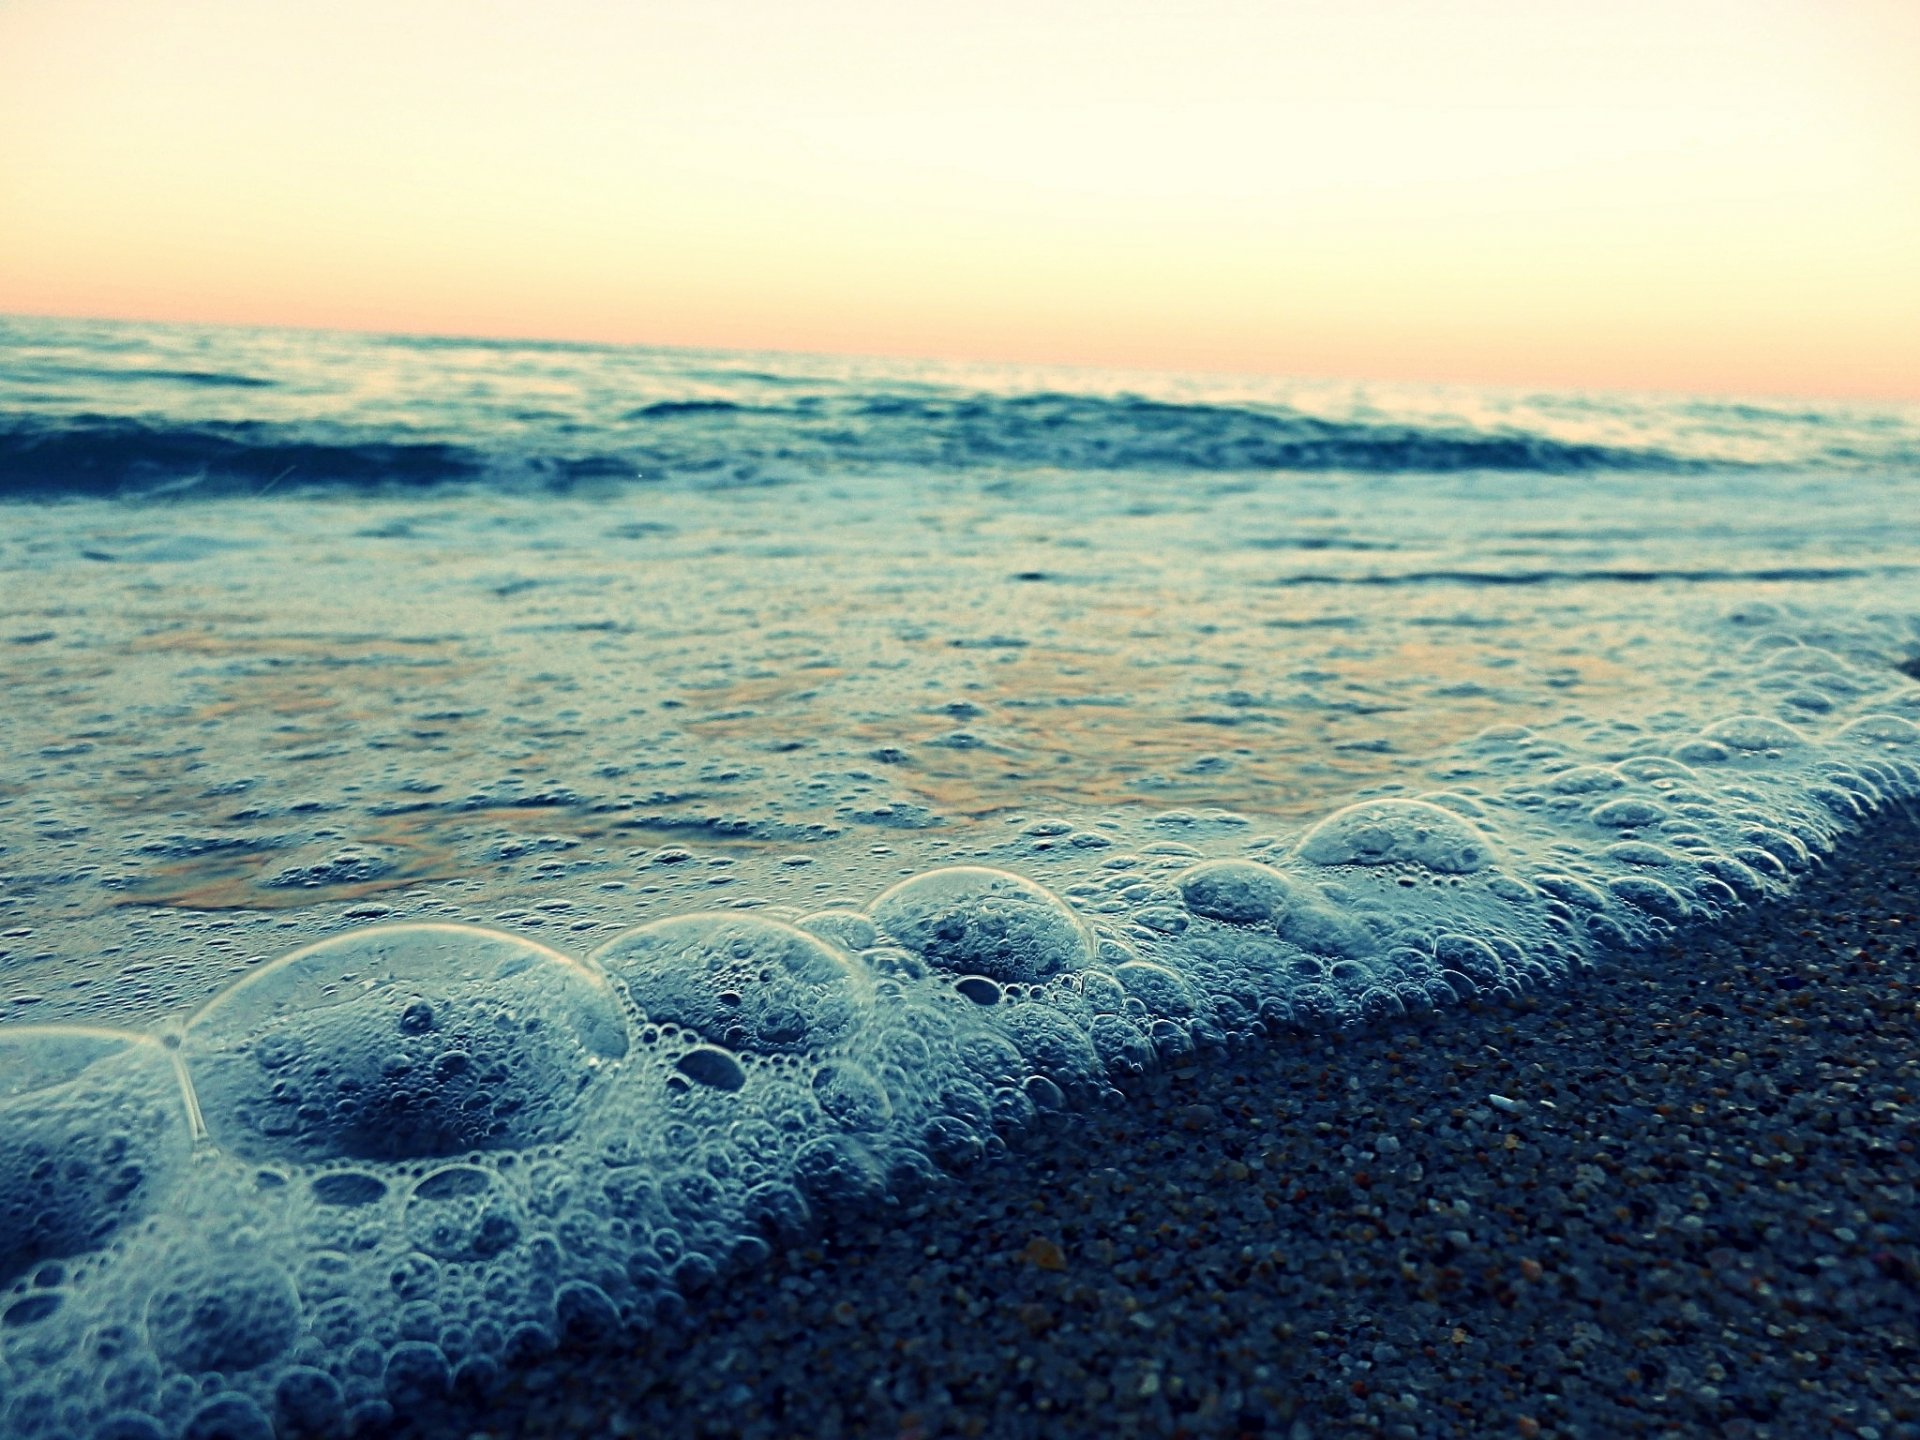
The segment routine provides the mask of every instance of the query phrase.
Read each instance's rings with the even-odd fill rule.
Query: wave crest
[[[923,396],[866,392],[777,406],[745,406],[721,400],[660,401],[624,409],[595,432],[595,451],[583,454],[536,430],[459,439],[427,429],[350,429],[327,421],[184,420],[91,413],[0,417],[0,494],[223,494],[310,488],[414,488],[474,482],[562,487],[584,480],[678,479],[699,485],[773,483],[809,471],[928,466],[1072,471],[1451,473],[1474,470],[1577,474],[1608,470],[1687,470],[1693,463],[1662,452],[1573,443],[1534,433],[1333,421],[1282,409],[1059,394]]]

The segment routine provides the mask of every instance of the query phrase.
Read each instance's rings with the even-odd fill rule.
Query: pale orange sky
[[[1666,389],[1920,397],[1920,0],[1195,0],[1146,6],[1117,0],[799,0],[544,0],[14,0],[0,4],[0,311],[1343,376]]]

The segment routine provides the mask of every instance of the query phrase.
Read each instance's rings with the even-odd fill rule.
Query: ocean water
[[[1787,889],[1869,813],[1920,794],[1920,410],[1904,407],[1533,393],[0,319],[0,1331],[0,1433],[145,1437],[333,1434],[487,1376],[566,1333],[649,1326],[711,1285],[753,1286],[757,1260],[825,1211],[872,1216],[940,1172],[965,1172],[1043,1109],[1096,1102],[1162,1063],[1547,986]]]

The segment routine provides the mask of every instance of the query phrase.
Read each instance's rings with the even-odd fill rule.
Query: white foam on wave
[[[1920,737],[1908,685],[1789,640],[1758,648],[1750,694],[1809,718],[1793,724],[1752,707],[1697,726],[1640,732],[1620,754],[1598,726],[1586,750],[1509,725],[1460,747],[1446,788],[1362,798],[1302,831],[1213,845],[1081,846],[1080,879],[1050,885],[994,865],[940,865],[815,913],[695,912],[652,918],[581,956],[488,928],[435,924],[377,925],[295,950],[231,985],[182,1024],[152,1035],[70,1025],[0,1028],[0,1426],[8,1435],[219,1436],[328,1434],[428,1400],[560,1338],[649,1325],[707,1285],[755,1283],[753,1262],[827,1210],[883,1205],[940,1171],[965,1169],[1041,1109],[1109,1090],[1172,1056],[1288,1032],[1384,1022],[1477,997],[1510,996],[1779,892],[1851,822],[1920,793]],[[1772,682],[1821,679],[1819,712]]]

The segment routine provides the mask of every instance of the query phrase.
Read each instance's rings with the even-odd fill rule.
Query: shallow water
[[[1578,969],[1779,889],[1862,813],[1920,791],[1920,687],[1899,667],[1920,649],[1920,417],[1910,410],[1449,391],[8,320],[0,365],[0,679],[1,1052],[0,1410],[9,1432],[233,1433],[375,1417],[565,1327],[644,1323],[715,1272],[752,1285],[752,1257],[823,1207],[875,1202],[932,1167],[963,1168],[1007,1127],[1187,1050],[1451,1005],[1463,994],[1578,982]]]

